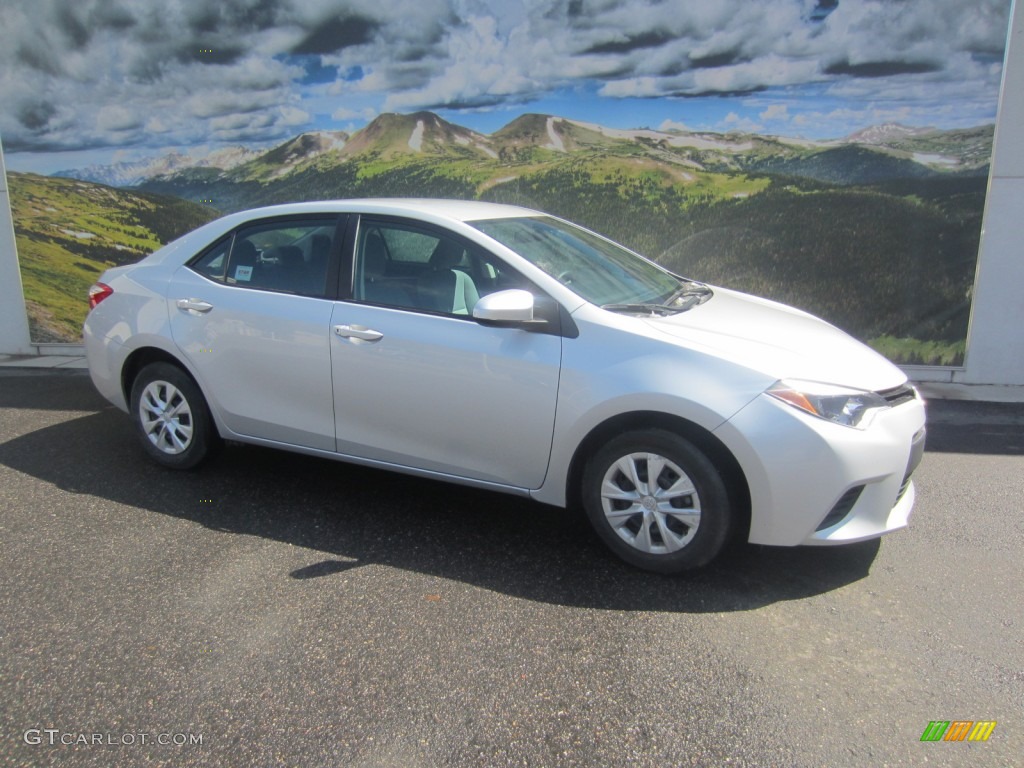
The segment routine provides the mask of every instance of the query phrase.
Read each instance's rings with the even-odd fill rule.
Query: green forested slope
[[[77,341],[81,338],[81,326],[88,309],[87,292],[89,287],[107,267],[134,262],[178,236],[217,216],[214,211],[184,200],[122,190],[75,180],[10,172],[8,177],[21,273],[33,340],[38,342]]]

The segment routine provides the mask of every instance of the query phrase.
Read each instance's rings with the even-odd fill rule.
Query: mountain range
[[[338,130],[303,133],[271,149],[233,147],[207,152],[175,152],[141,161],[63,171],[54,175],[124,187],[157,184],[163,189],[179,187],[187,190],[193,183],[271,183],[311,169],[323,171],[350,161],[444,158],[493,167],[494,173],[479,182],[487,186],[504,182],[501,168],[588,151],[643,158],[683,173],[689,168],[695,171],[777,173],[849,184],[894,178],[925,177],[951,173],[985,175],[992,145],[993,126],[948,131],[891,124],[874,126],[836,140],[809,140],[741,133],[718,133],[644,129],[624,130],[550,115],[524,114],[489,136],[449,122],[428,111],[409,115],[383,114],[352,135]],[[210,196],[185,195],[204,201]]]
[[[238,146],[206,151],[193,151],[186,153],[175,151],[162,155],[135,161],[128,161],[105,165],[92,165],[81,168],[60,171],[51,175],[57,177],[70,178],[119,187],[129,187],[138,185],[153,177],[168,175],[183,170],[198,167],[209,167],[226,171],[245,163],[261,155],[262,151]]]
[[[428,197],[489,200],[522,205],[570,219],[619,241],[684,275],[786,302],[823,317],[903,363],[957,364],[963,357],[992,142],[992,125],[952,132],[883,124],[834,141],[652,129],[621,130],[544,114],[524,114],[489,136],[446,121],[431,112],[384,114],[356,133],[306,132],[270,149],[170,155],[143,166],[89,169],[91,177],[133,182],[122,189],[71,179],[12,174],[11,192],[26,290],[36,298],[37,326],[76,328],[84,303],[66,307],[56,297],[81,292],[104,266],[138,258],[152,242],[163,242],[221,213],[288,201],[362,197]],[[56,301],[61,310],[48,320],[44,313]]]

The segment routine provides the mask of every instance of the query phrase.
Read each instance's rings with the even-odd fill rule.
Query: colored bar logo
[[[998,721],[930,721],[921,736],[920,741],[934,742],[941,741],[988,741]]]

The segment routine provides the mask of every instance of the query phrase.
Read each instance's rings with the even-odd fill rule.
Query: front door
[[[550,454],[561,356],[561,337],[553,334],[481,325],[471,318],[472,304],[480,295],[515,284],[516,278],[493,258],[438,231],[363,218],[356,242],[353,299],[335,303],[330,325],[338,452],[486,482],[533,489],[543,484]]]

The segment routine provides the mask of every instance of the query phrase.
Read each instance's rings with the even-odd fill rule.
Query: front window
[[[652,263],[616,244],[582,228],[550,217],[525,217],[475,221],[470,224],[529,261],[589,302],[602,306],[612,305],[659,304],[676,295],[681,287],[679,279]]]
[[[356,246],[354,300],[402,309],[458,316],[470,316],[479,297],[508,288],[530,288],[521,276],[478,248],[435,229],[391,221],[376,221],[371,216],[361,219]]]

